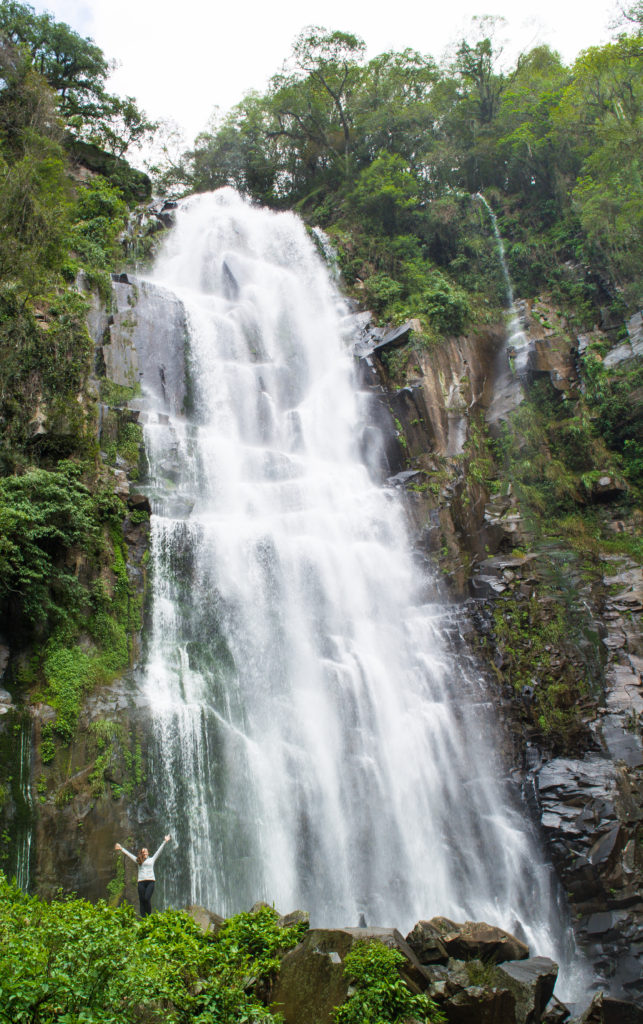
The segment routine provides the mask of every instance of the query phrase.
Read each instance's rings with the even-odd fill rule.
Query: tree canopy
[[[306,217],[359,238],[368,223],[370,255],[359,261],[354,250],[345,254],[345,273],[364,280],[382,273],[397,286],[378,290],[396,296],[382,311],[395,319],[408,311],[408,285],[396,276],[402,264],[372,247],[376,236],[414,235],[421,247],[415,257],[427,259],[460,286],[495,290],[475,216],[469,209],[469,227],[462,227],[463,210],[474,194],[483,191],[497,208],[510,240],[508,251],[512,274],[523,289],[551,281],[577,305],[612,304],[625,312],[640,301],[642,193],[640,164],[642,55],[641,12],[638,2],[625,10],[613,42],[582,52],[572,66],[565,66],[556,52],[544,44],[520,55],[512,67],[502,67],[502,49],[496,41],[500,19],[475,18],[472,38],[463,38],[440,67],[432,58],[409,49],[366,59],[364,42],[353,34],[309,26],[294,42],[291,57],[262,94],[253,92],[203,134],[164,179],[179,191],[201,191],[230,184],[263,203],[300,210]]]
[[[0,36],[29,54],[32,66],[58,95],[60,113],[70,130],[78,137],[98,144],[116,155],[122,155],[130,146],[142,140],[153,131],[154,126],[139,109],[133,97],[122,98],[107,91],[106,83],[112,68],[99,47],[90,38],[84,38],[63,22],[57,22],[49,11],[38,15],[31,5],[10,0],[0,2]]]

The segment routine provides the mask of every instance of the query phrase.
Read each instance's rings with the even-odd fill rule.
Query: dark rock
[[[635,1004],[627,1001],[611,998],[599,992],[594,997],[590,1006],[580,1017],[578,1024],[643,1024],[643,1009]]]
[[[436,928],[428,921],[420,920],[406,937],[406,941],[415,954],[422,965],[447,962],[449,955]]]
[[[130,509],[134,510],[143,511],[151,515],[151,506],[148,496],[137,492],[128,494],[127,503]]]
[[[398,473],[388,478],[387,483],[393,486],[404,486],[411,481],[418,478],[423,475],[419,471],[411,470],[407,470]]]
[[[556,996],[552,996],[544,1014],[541,1019],[541,1024],[562,1024],[570,1018],[570,1011]]]
[[[441,1010],[445,1013],[447,1021],[451,1024],[515,1024],[516,1020],[514,994],[507,990],[486,988],[470,986],[454,995],[440,1005]]]
[[[558,965],[546,957],[534,957],[526,960],[514,961],[499,965],[496,970],[496,976],[499,984],[513,992],[516,1002],[516,1024],[538,1024],[553,992],[558,973]]]
[[[614,922],[614,914],[607,912],[601,912],[592,914],[587,924],[587,931],[588,935],[603,935],[612,929]]]
[[[238,296],[240,290],[238,282],[228,263],[224,260],[222,268],[224,288],[224,293],[227,299],[231,301],[235,300]]]
[[[311,929],[304,937],[301,943],[283,957],[280,969],[270,993],[270,1000],[276,1010],[283,1014],[286,1024],[332,1024],[334,1009],[345,1001],[349,990],[349,981],[344,976],[343,960],[356,941],[367,939],[377,940],[403,953],[406,962],[400,966],[400,975],[413,992],[425,991],[431,979],[423,969],[412,950],[397,930],[381,928],[350,928],[346,929]]]
[[[419,326],[419,321],[409,320],[399,327],[390,331],[384,336],[383,340],[376,345],[373,351],[378,355],[392,348],[396,348],[401,347],[409,341],[414,330],[418,330]]]
[[[621,834],[621,827],[617,826],[601,837],[591,847],[589,853],[589,859],[592,864],[596,865],[610,860],[620,847],[619,839]]]
[[[343,960],[353,942],[352,936],[343,931],[315,929],[308,932],[301,943],[283,957],[279,971],[270,994],[270,1000],[276,1010],[282,1014],[286,1024],[331,1024],[335,1007],[343,1005],[348,993],[348,980],[344,977]]]
[[[506,961],[515,961],[529,958],[529,949],[523,942],[504,930],[481,922],[468,922],[458,924],[441,917],[436,917],[427,922],[440,937],[442,943],[451,957],[463,960],[478,958],[485,962],[500,963]]]
[[[155,203],[148,207],[149,213],[158,220],[163,227],[172,227],[175,222],[175,211],[178,205],[177,201],[167,200],[161,203]]]

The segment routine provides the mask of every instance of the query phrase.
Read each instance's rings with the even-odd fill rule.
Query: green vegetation
[[[502,596],[494,606],[493,621],[496,644],[503,657],[503,669],[518,694],[526,687],[533,690],[529,710],[533,725],[558,749],[573,748],[583,738],[582,699],[590,696],[595,686],[600,660],[597,636],[593,638],[583,634],[583,621],[573,601],[565,601],[564,587],[554,586],[553,582],[539,587],[538,597],[534,596],[526,601],[517,601],[511,596]]]
[[[564,534],[568,532],[564,524],[566,517],[582,512],[595,519],[596,485],[599,478],[607,474],[622,493],[622,500],[633,507],[639,502],[640,467],[643,450],[641,441],[640,394],[643,371],[639,363],[610,373],[591,355],[584,359],[582,393],[572,399],[564,397],[546,380],[536,381],[520,406],[512,415],[495,447],[496,464],[502,474],[511,481],[532,529],[539,533],[558,522]]]
[[[89,39],[83,38],[66,24],[55,20],[48,11],[38,15],[31,5],[9,0],[0,3],[0,36],[6,49],[16,54],[28,56],[31,66],[48,84],[57,97],[59,109],[68,131],[77,139],[93,143],[120,157],[132,145],[144,140],[156,128],[138,108],[133,97],[122,98],[107,92],[105,87],[110,71],[109,63],[100,49]]]
[[[416,51],[388,52],[366,61],[364,41],[349,33],[309,27],[295,40],[290,59],[262,94],[251,93],[226,116],[198,137],[194,148],[160,173],[159,182],[179,193],[231,185],[270,206],[298,209],[309,222],[324,225],[336,245],[344,278],[383,320],[398,322],[406,316],[419,316],[427,327],[454,334],[496,312],[505,297],[487,214],[473,194],[482,191],[497,210],[513,279],[523,296],[547,288],[577,325],[592,326],[599,306],[615,320],[640,302],[643,204],[639,148],[642,89],[640,5],[634,5],[614,42],[582,52],[571,67],[564,66],[557,53],[543,44],[520,56],[512,69],[499,71],[498,18],[476,17],[472,33],[442,65]]]
[[[495,642],[503,660],[499,676],[510,683],[517,693],[529,692],[524,708],[531,729],[540,734],[544,742],[557,751],[574,750],[587,741],[584,713],[599,693],[604,653],[585,603],[577,596],[602,580],[601,557],[617,551],[643,562],[643,542],[636,514],[641,498],[639,470],[640,418],[636,417],[636,395],[640,385],[640,366],[633,364],[609,373],[591,348],[583,362],[583,386],[577,395],[565,397],[546,379],[537,381],[504,426],[502,435],[495,442],[488,439],[472,463],[473,475],[490,490],[510,489],[517,502],[530,550],[537,557],[530,572],[530,597],[511,586],[495,603],[492,620]],[[629,522],[629,533],[614,534],[609,528],[615,513]],[[606,477],[614,490],[606,504],[597,484]],[[474,429],[470,437],[473,449],[480,437]]]
[[[410,1020],[438,1024],[446,1019],[428,996],[423,994],[413,995],[400,976],[398,969],[406,960],[401,953],[376,940],[357,942],[347,954],[344,961],[344,972],[354,988],[344,1005],[334,1011],[335,1024],[403,1024]]]
[[[90,1022],[97,1024],[188,1024],[235,1024],[277,1020],[254,992],[271,977],[278,963],[277,954],[296,945],[307,925],[279,928],[275,911],[266,907],[253,914],[240,914],[227,921],[218,933],[205,935],[184,912],[169,910],[137,921],[130,906],[111,907],[102,902],[92,905],[80,899],[58,899],[49,904],[20,891],[0,873],[0,940],[4,952],[0,963],[1,1019],[16,1024]]]
[[[132,634],[140,627],[141,605],[128,580],[122,527],[126,506],[114,493],[111,476],[98,457],[95,392],[88,382],[94,369],[94,346],[86,328],[87,303],[77,284],[95,286],[107,301],[111,272],[121,253],[120,240],[133,202],[149,196],[150,181],[122,158],[128,148],[148,136],[153,127],[130,98],[122,99],[106,92],[110,64],[97,46],[48,14],[37,14],[29,4],[1,0],[0,11],[0,385],[0,630],[13,641],[12,684],[18,701],[36,693],[54,707],[57,717],[42,728],[43,800],[60,742],[68,743],[75,734],[83,698],[95,685],[108,681],[129,666]],[[113,451],[126,457],[136,475],[141,429],[123,419]],[[103,401],[123,404],[135,391],[103,383]],[[97,790],[104,773],[96,770]],[[61,788],[56,799],[67,799]]]

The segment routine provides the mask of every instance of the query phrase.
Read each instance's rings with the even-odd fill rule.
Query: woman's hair
[[[138,853],[136,858],[137,864],[142,865],[145,860],[147,855],[143,852],[145,848],[141,848]]]

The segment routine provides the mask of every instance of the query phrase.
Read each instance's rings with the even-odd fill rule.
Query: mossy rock
[[[67,135],[65,139],[65,146],[73,162],[103,176],[120,189],[126,202],[131,206],[151,199],[152,189],[151,181],[146,174],[130,166],[127,161],[104,151],[94,144],[84,142]]]

